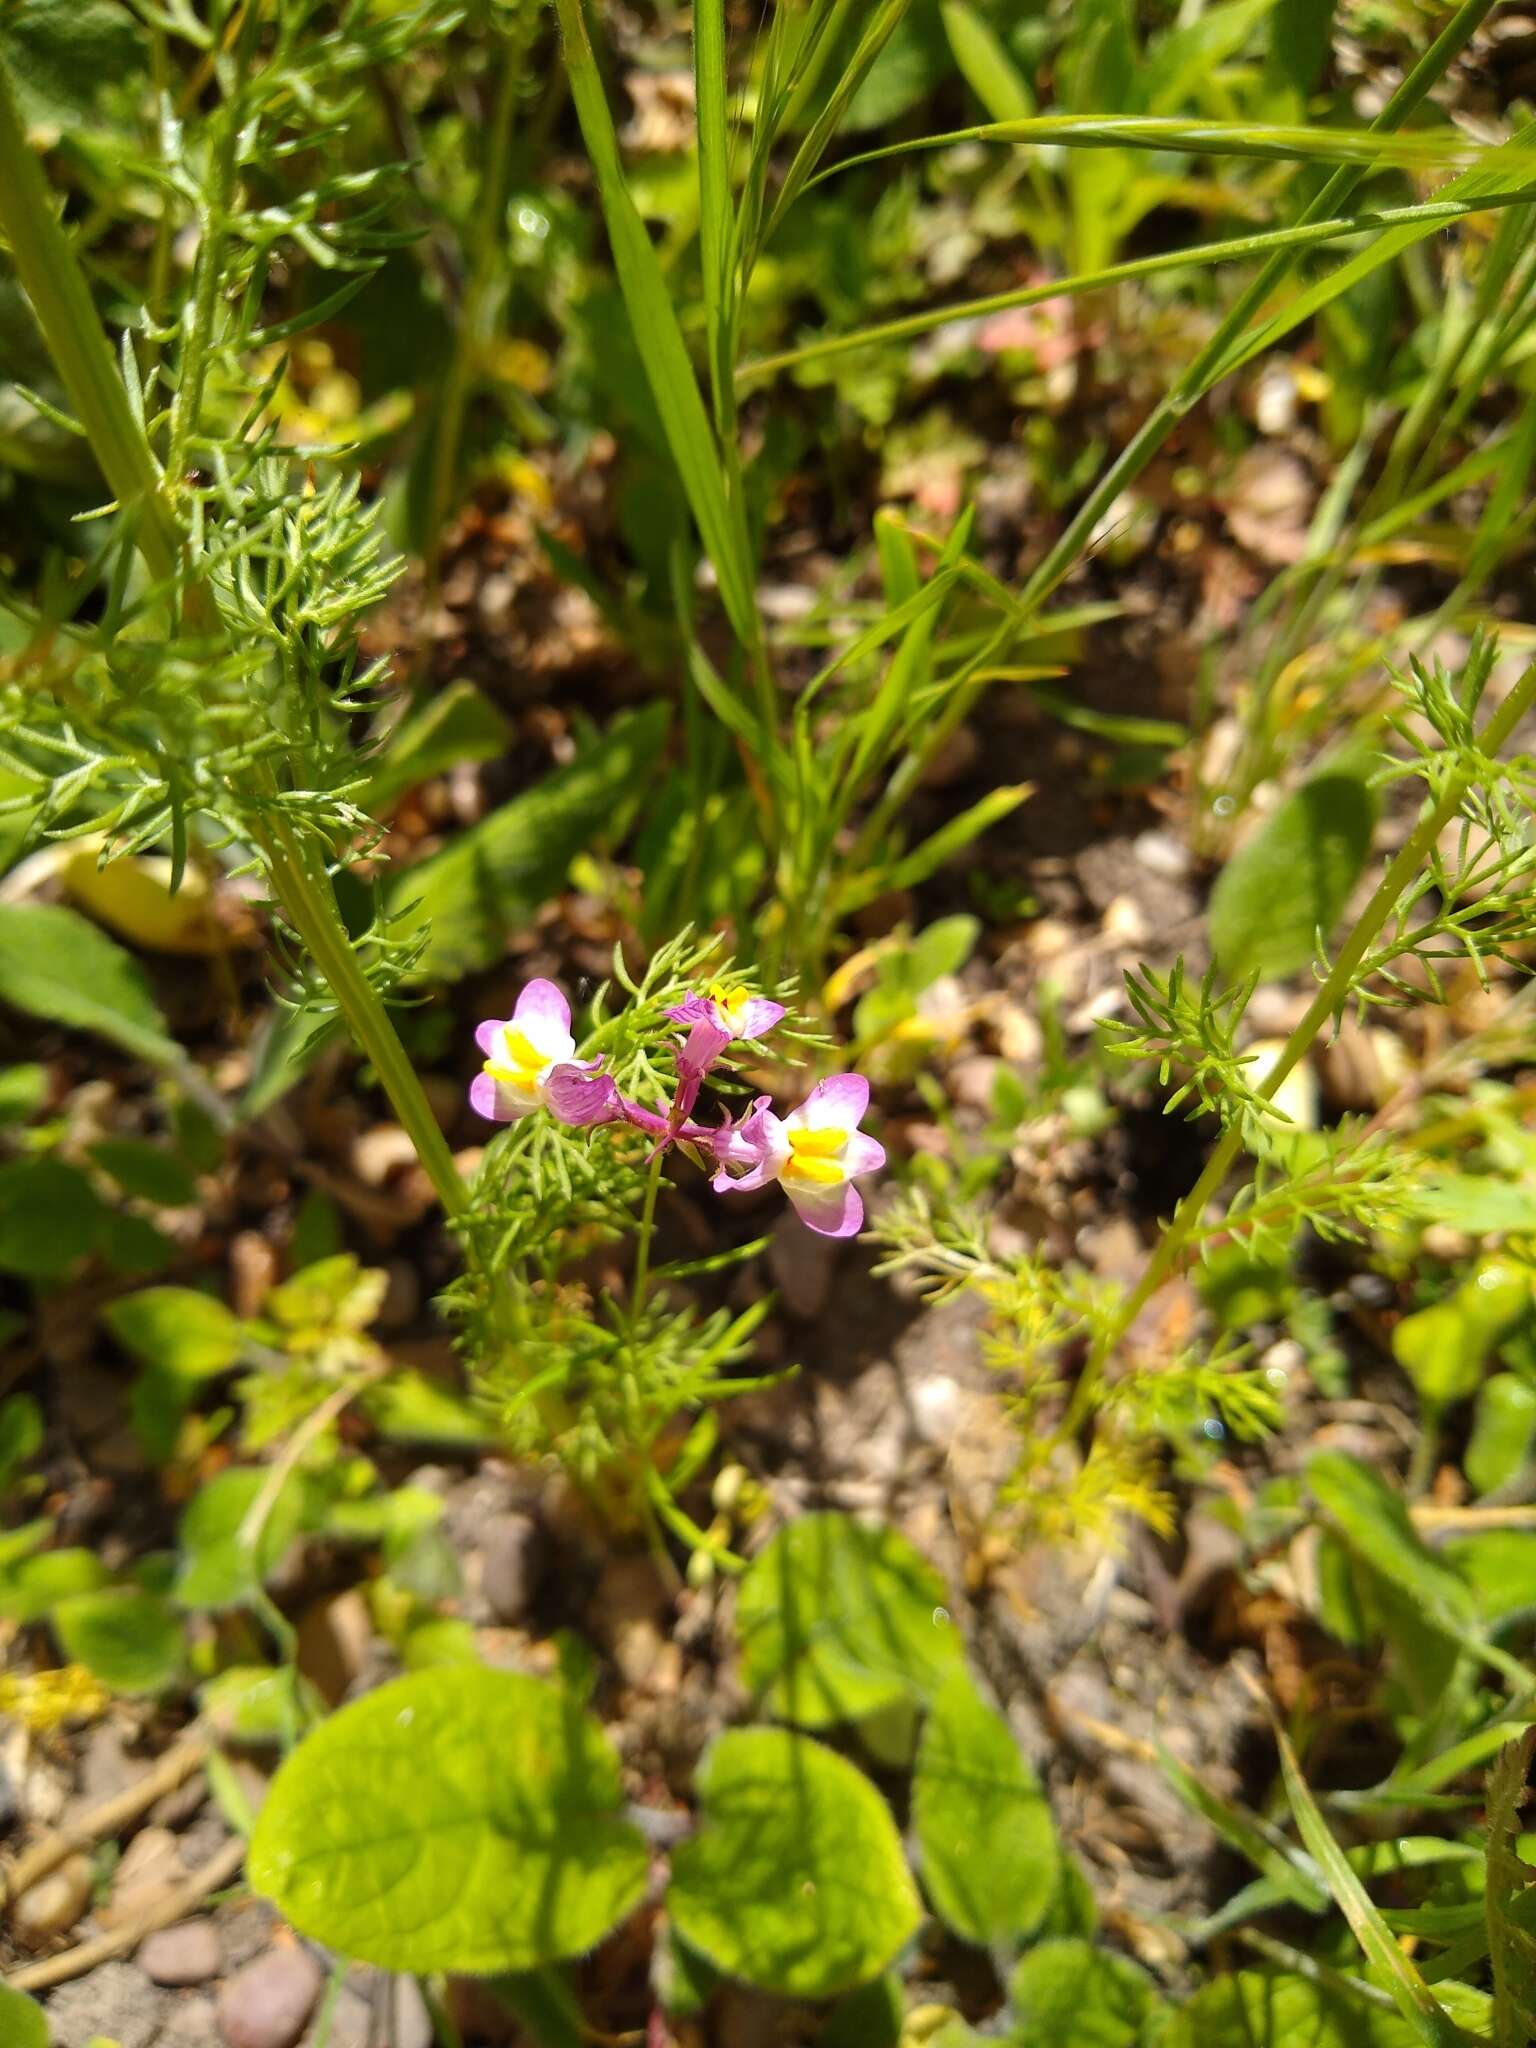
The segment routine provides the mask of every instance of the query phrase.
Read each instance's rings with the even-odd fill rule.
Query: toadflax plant
[[[713,1449],[716,1427],[708,1404],[763,1382],[735,1377],[766,1306],[704,1308],[696,1289],[763,1248],[760,1236],[700,1260],[657,1261],[658,1206],[667,1158],[676,1153],[701,1171],[714,1194],[732,1199],[778,1183],[804,1225],[827,1237],[850,1237],[861,1227],[864,1206],[856,1184],[884,1165],[884,1148],[859,1127],[870,1102],[868,1081],[850,1073],[823,1078],[782,1118],[767,1093],[744,1099],[743,1062],[761,1062],[766,1034],[803,1051],[815,1042],[778,996],[753,992],[686,935],[658,953],[637,983],[616,954],[613,982],[629,999],[610,1011],[608,986],[597,993],[580,1037],[567,998],[543,978],[524,986],[509,1018],[484,1020],[475,1034],[484,1062],[469,1091],[476,1112],[508,1128],[491,1144],[463,1224],[468,1269],[449,1297],[464,1318],[478,1378],[513,1442],[557,1455],[611,1515],[680,1535],[703,1560],[734,1566],[721,1529],[700,1530],[676,1498]],[[592,1274],[603,1246],[633,1244],[628,1286]],[[700,1103],[704,1084],[727,1097],[717,1117]]]
[[[497,1121],[513,1121],[543,1107],[574,1128],[624,1123],[653,1135],[656,1158],[672,1143],[718,1163],[711,1184],[717,1193],[744,1192],[779,1182],[803,1222],[818,1234],[839,1238],[855,1235],[863,1222],[863,1204],[853,1181],[878,1171],[885,1162],[884,1147],[858,1127],[869,1106],[869,1081],[847,1073],[819,1081],[803,1103],[782,1120],[772,1112],[770,1095],[758,1096],[741,1119],[710,1128],[688,1118],[703,1080],[734,1038],[756,1039],[784,1017],[784,1006],[719,984],[668,1009],[670,1019],[691,1029],[677,1049],[676,1093],[665,1113],[626,1098],[598,1059],[576,1060],[569,1005],[554,984],[538,978],[523,988],[511,1019],[482,1022],[475,1036],[487,1059],[469,1094],[478,1113]]]

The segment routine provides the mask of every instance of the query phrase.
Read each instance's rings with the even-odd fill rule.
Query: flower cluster
[[[568,1002],[554,983],[538,978],[524,986],[510,1019],[482,1022],[475,1035],[486,1061],[470,1088],[470,1104],[487,1119],[509,1123],[542,1108],[570,1126],[587,1127],[623,1121],[650,1134],[659,1149],[677,1141],[697,1147],[715,1166],[711,1184],[717,1192],[748,1191],[777,1181],[807,1226],[828,1237],[855,1235],[863,1222],[863,1204],[854,1183],[884,1166],[884,1147],[858,1128],[868,1108],[869,1082],[855,1074],[838,1075],[817,1084],[803,1103],[782,1119],[772,1111],[770,1096],[758,1096],[740,1119],[709,1127],[691,1117],[704,1079],[734,1041],[760,1039],[784,1018],[783,1005],[717,984],[668,1010],[667,1017],[687,1031],[676,1047],[677,1087],[669,1113],[651,1110],[623,1096],[601,1061],[577,1059]]]

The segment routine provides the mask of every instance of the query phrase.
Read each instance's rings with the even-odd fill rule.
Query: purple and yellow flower
[[[486,1062],[470,1087],[470,1104],[480,1114],[494,1121],[511,1122],[544,1106],[554,1107],[549,1091],[556,1074],[570,1068],[584,1077],[599,1063],[576,1061],[569,1003],[553,982],[536,978],[523,987],[510,1020],[486,1020],[477,1027],[475,1036]],[[579,1120],[593,1123],[605,1118],[588,1116]]]
[[[689,1026],[689,1035],[678,1055],[679,1073],[688,1078],[702,1077],[731,1042],[741,1039],[760,1039],[786,1015],[784,1006],[765,998],[753,996],[746,988],[727,989],[717,982],[704,994],[693,994],[667,1012],[672,1021]]]
[[[803,1222],[820,1234],[840,1238],[855,1235],[863,1221],[863,1203],[853,1181],[881,1169],[886,1160],[883,1146],[857,1128],[869,1105],[869,1084],[862,1075],[844,1074],[820,1082],[801,1105],[782,1120],[772,1112],[769,1096],[758,1097],[741,1121],[716,1134],[714,1150],[720,1167],[712,1183],[717,1192],[744,1191],[779,1181]]]

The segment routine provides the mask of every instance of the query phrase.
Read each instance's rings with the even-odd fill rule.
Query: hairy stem
[[[1368,950],[1393,913],[1406,888],[1417,878],[1449,821],[1457,814],[1474,780],[1476,768],[1468,764],[1454,770],[1437,800],[1427,803],[1417,827],[1388,866],[1378,886],[1340,950],[1331,969],[1255,1093],[1271,1101],[1329,1021],[1342,1009]],[[1065,1441],[1092,1413],[1106,1364],[1139,1314],[1177,1267],[1208,1206],[1220,1190],[1242,1147],[1241,1131],[1233,1125],[1220,1138],[1194,1188],[1177,1207],[1138,1282],[1092,1352],[1077,1384],[1058,1433]],[[1485,758],[1496,758],[1518,722],[1536,702],[1536,667],[1532,665],[1489,719],[1477,739],[1476,751]]]
[[[116,500],[128,518],[137,520],[137,541],[153,576],[160,581],[175,577],[180,556],[180,534],[165,494],[163,479],[127,395],[84,274],[58,218],[41,166],[27,141],[4,64],[0,60],[0,222],[18,274],[71,403]]]
[[[272,888],[284,914],[319,967],[358,1045],[372,1062],[380,1082],[450,1218],[463,1214],[469,1192],[382,1000],[365,975],[342,924],[328,880],[313,872],[311,861],[284,826],[274,829],[263,848]]]

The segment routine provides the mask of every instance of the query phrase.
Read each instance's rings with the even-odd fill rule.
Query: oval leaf
[[[281,1489],[266,1518],[255,1548],[243,1540],[244,1524],[262,1492],[268,1476],[263,1468],[243,1467],[221,1472],[200,1489],[183,1513],[177,1534],[182,1561],[174,1589],[175,1601],[185,1609],[219,1610],[248,1603],[279,1564],[302,1524],[303,1506],[300,1488],[291,1481]]]
[[[769,1712],[812,1729],[864,1718],[896,1703],[929,1700],[960,1663],[961,1645],[943,1604],[947,1596],[942,1580],[910,1544],[892,1529],[867,1527],[841,1514],[825,1513],[802,1516],[772,1538],[743,1580],[737,1609],[745,1676]]]
[[[921,1874],[929,1899],[942,1919],[963,1938],[981,1946],[1015,1941],[1037,1928],[1053,1901],[1059,1877],[1059,1855],[1051,1813],[1036,1775],[1021,1754],[1006,1721],[982,1699],[969,1675],[961,1668],[941,1688],[922,1736],[913,1788],[913,1820],[921,1853]]]
[[[170,1036],[148,983],[132,956],[77,913],[61,906],[0,904],[0,999],[33,1016],[106,1038],[153,1064],[180,1064],[182,1053]]]
[[[533,1970],[591,1948],[640,1901],[649,1861],[643,1837],[621,1817],[618,1759],[595,1722],[559,1689],[529,1677],[460,1666],[407,1675],[337,1712],[300,1746],[277,1774],[255,1829],[248,1868],[253,1887],[273,1901],[299,1931],[350,1957],[396,1971],[481,1973]]]
[[[104,1319],[117,1341],[141,1363],[170,1371],[179,1377],[198,1380],[224,1372],[238,1361],[244,1344],[244,1329],[239,1319],[214,1296],[189,1288],[166,1286],[144,1289],[116,1301],[104,1311]]]
[[[0,1984],[0,2040],[9,2048],[48,2048],[52,2038],[46,2017],[41,2007],[31,1998]]]
[[[697,1777],[705,1817],[700,1832],[678,1848],[673,1861],[668,1910],[680,1936],[719,1968],[754,1986],[793,1997],[829,1998],[878,1975],[915,1931],[920,1907],[891,1814],[876,1788],[850,1763],[810,1738],[781,1730],[754,1729],[725,1733],[708,1750]]]
[[[1350,1997],[1342,1991],[1295,1976],[1241,1970],[1204,1988],[1181,2010],[1165,2040],[1163,2048],[1420,2048],[1420,2035],[1403,2018]]]
[[[1064,1939],[1039,1943],[1022,1961],[1011,1980],[1010,1997],[1018,2043],[1049,2043],[1051,2048],[1139,2048],[1151,2039],[1162,2005],[1150,1977],[1139,1966],[1082,1940]]]
[[[66,1658],[85,1666],[107,1689],[119,1694],[150,1694],[165,1690],[180,1674],[185,1656],[182,1625],[168,1602],[156,1594],[129,1586],[75,1595],[60,1602],[52,1614],[52,1624]]]
[[[1224,868],[1212,893],[1209,930],[1216,959],[1229,978],[1238,979],[1256,971],[1266,980],[1283,978],[1307,966],[1315,955],[1319,930],[1326,939],[1342,912],[1368,858],[1376,814],[1375,795],[1361,776],[1342,772],[1320,774],[1286,798]]]

